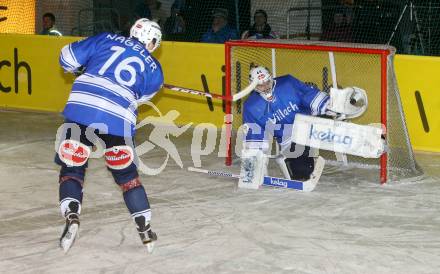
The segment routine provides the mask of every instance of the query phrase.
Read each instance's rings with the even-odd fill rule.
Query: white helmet
[[[160,27],[156,22],[150,20],[145,18],[141,18],[134,23],[130,30],[130,37],[134,37],[146,46],[147,50],[151,53],[159,47],[161,42],[162,34]],[[154,44],[153,50],[147,49],[150,42]]]
[[[256,80],[258,84],[257,85],[255,89],[265,100],[270,101],[272,100],[273,84],[273,78],[271,74],[268,69],[262,66],[258,66],[251,69],[249,75],[249,79],[250,83],[254,82]]]

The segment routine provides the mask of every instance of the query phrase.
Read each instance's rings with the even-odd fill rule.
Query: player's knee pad
[[[104,154],[107,167],[112,170],[122,170],[128,167],[133,163],[134,159],[134,153],[132,147],[125,145],[121,146],[114,146],[110,148],[105,150],[105,154]]]
[[[68,167],[78,167],[86,165],[86,164],[91,152],[90,148],[86,145],[78,141],[70,139],[66,139],[60,143],[57,153],[58,159]],[[62,164],[60,163],[56,160],[57,164]]]

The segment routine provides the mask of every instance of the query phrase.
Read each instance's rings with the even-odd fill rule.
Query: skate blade
[[[72,224],[69,228],[67,233],[66,234],[62,239],[60,242],[60,244],[65,254],[66,253],[67,253],[73,244],[75,240],[78,235],[79,225],[77,224]]]
[[[154,246],[154,242],[148,242],[150,243],[146,243],[145,245],[147,249],[147,252],[151,254],[152,252],[153,254]]]

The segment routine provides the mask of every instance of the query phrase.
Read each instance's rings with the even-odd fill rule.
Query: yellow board
[[[398,55],[395,59],[395,66],[398,84],[406,117],[406,120],[413,149],[418,150],[440,152],[440,98],[439,94],[440,90],[440,57],[429,57],[402,55]],[[416,93],[419,93],[419,99],[416,99]]]
[[[207,87],[210,93],[222,94],[222,79],[225,73],[221,71],[224,64],[224,49],[223,45],[217,45],[197,43],[171,42],[163,42],[159,50],[154,54],[161,63],[164,73],[164,83],[198,90],[205,91],[202,79],[206,79]],[[205,97],[193,95],[162,89],[160,93],[154,97],[152,101],[159,109],[163,114],[171,110],[176,110],[181,113],[181,118],[176,120],[180,124],[185,124],[191,122],[198,124],[207,122],[212,123],[218,126],[222,126],[224,113],[221,100],[209,100]],[[142,108],[141,117],[154,112],[146,112]]]
[[[6,33],[29,34],[35,34],[35,1],[31,0],[0,0],[0,33]]]
[[[16,35],[0,34],[1,43],[0,44],[0,106],[15,108],[22,108],[34,110],[53,111],[60,112],[63,108],[68,96],[73,79],[72,74],[65,74],[58,63],[58,58],[60,50],[65,44],[77,40],[78,38],[59,37],[27,35]]]

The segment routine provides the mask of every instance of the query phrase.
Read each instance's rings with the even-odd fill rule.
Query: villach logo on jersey
[[[309,139],[312,140],[316,140],[331,143],[337,144],[341,144],[349,146],[352,144],[353,140],[352,136],[338,134],[332,131],[331,128],[327,128],[327,130],[321,130],[317,129],[312,125],[311,125],[309,133]]]
[[[282,109],[278,109],[273,115],[271,119],[270,117],[269,119],[274,125],[277,121],[280,121],[285,118],[289,116],[293,111],[298,111],[299,109],[299,107],[291,102],[289,102],[289,105],[285,108],[281,110]]]

